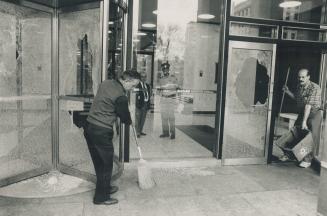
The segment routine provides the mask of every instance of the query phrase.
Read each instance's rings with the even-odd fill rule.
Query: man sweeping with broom
[[[84,130],[84,134],[93,163],[95,170],[97,179],[95,193],[93,200],[94,204],[98,204],[109,205],[118,203],[118,200],[110,197],[110,195],[118,191],[118,187],[114,186],[110,186],[113,166],[113,160],[114,150],[112,141],[113,137],[113,126],[118,116],[124,124],[131,124],[131,118],[128,106],[128,99],[125,92],[132,89],[139,83],[140,75],[137,71],[132,70],[128,70],[122,73],[122,77],[117,80],[106,80],[101,83],[96,94],[87,119],[87,125]]]
[[[313,142],[313,146],[311,149],[312,151],[307,154],[299,164],[300,167],[306,168],[310,166],[313,158],[314,147],[319,144],[320,134],[320,128],[322,119],[321,106],[321,90],[319,86],[313,82],[310,81],[310,77],[308,69],[300,69],[298,73],[298,81],[299,83],[295,92],[291,92],[285,84],[283,90],[288,96],[296,101],[296,105],[298,114],[298,117],[295,123],[295,126],[292,130],[288,135],[284,136],[277,141],[276,145],[282,148],[285,154],[280,157],[280,160],[285,161],[289,159],[289,157],[285,148],[288,144],[296,143],[306,136],[308,132],[312,134]]]

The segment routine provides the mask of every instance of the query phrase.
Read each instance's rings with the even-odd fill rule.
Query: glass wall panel
[[[217,136],[215,124],[216,118],[216,101],[217,79],[216,74],[220,61],[218,63],[220,27],[220,10],[219,1],[186,0],[139,0],[134,2],[133,33],[133,67],[147,77],[143,80],[150,85],[151,89],[149,101],[145,100],[146,108],[138,106],[144,91],[144,86],[139,86],[131,96],[131,103],[133,119],[136,123],[139,135],[139,141],[146,158],[163,158],[212,157],[214,149],[217,144]],[[138,156],[133,137],[131,137],[131,158],[137,158]],[[142,122],[138,116],[145,112],[141,110],[147,109],[144,125],[141,130]],[[165,72],[169,66],[169,75]]]
[[[59,93],[60,97],[59,110],[59,159],[60,163],[75,169],[90,173],[94,173],[92,162],[83,133],[83,126],[85,125],[88,112],[91,105],[93,96],[96,92],[101,79],[101,61],[100,20],[100,8],[63,13],[59,14]]]
[[[0,179],[11,177],[33,170],[45,170],[50,168],[52,164],[51,143],[51,14],[23,7],[0,1],[0,54],[1,58],[0,65],[0,159]]]
[[[284,0],[231,0],[231,10],[230,12],[231,16],[258,18],[269,19],[282,20],[296,22],[319,23],[326,24],[326,1],[322,0],[316,0],[296,1],[292,1],[297,4],[284,4],[288,1]]]

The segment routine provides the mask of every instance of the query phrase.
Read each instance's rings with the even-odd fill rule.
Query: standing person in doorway
[[[150,103],[151,91],[150,85],[146,83],[147,78],[147,74],[143,71],[141,74],[141,82],[137,85],[136,100],[135,104],[136,108],[135,113],[135,125],[138,138],[142,135],[146,135],[143,131],[143,129],[147,113],[150,107]]]
[[[296,101],[296,104],[298,116],[293,129],[292,134],[297,134],[297,137],[304,137],[306,132],[307,131],[311,131],[314,143],[314,147],[319,144],[320,136],[320,128],[322,119],[321,104],[321,90],[319,86],[315,83],[310,81],[309,69],[300,69],[298,73],[298,81],[299,83],[294,93],[289,90],[285,85],[283,89],[288,96]],[[313,158],[313,151],[308,154],[300,163],[299,166],[305,168],[309,167]],[[294,141],[294,136],[283,142],[277,145],[283,147],[289,143]],[[281,157],[281,160],[287,160],[287,156],[286,154]]]
[[[168,62],[161,64],[163,75],[159,81],[160,85],[159,89],[160,91],[161,98],[160,99],[160,107],[162,123],[162,133],[159,138],[169,137],[169,135],[171,139],[175,139],[175,114],[174,114],[177,104],[177,98],[176,100],[178,85],[177,78],[172,74],[170,74],[170,64]]]
[[[93,200],[94,204],[100,204],[109,205],[118,203],[118,200],[110,197],[110,195],[118,191],[118,187],[114,186],[111,186],[111,180],[113,165],[114,150],[112,141],[113,137],[113,125],[118,116],[124,124],[131,124],[131,119],[128,107],[128,99],[125,93],[135,87],[139,82],[140,76],[138,72],[131,70],[123,72],[122,77],[117,80],[105,80],[100,84],[89,113],[87,120],[87,125],[85,128],[84,133],[95,170],[97,179],[95,193]]]

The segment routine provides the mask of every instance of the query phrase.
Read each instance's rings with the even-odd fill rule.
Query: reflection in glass
[[[233,16],[248,17],[255,18],[272,19],[289,21],[296,22],[300,22],[317,23],[326,24],[325,13],[326,2],[322,0],[313,0],[301,1],[302,4],[298,6],[286,7],[281,7],[280,3],[284,3],[284,0],[279,0],[275,1],[269,0],[231,0],[231,9],[230,14]]]
[[[277,38],[278,34],[278,28],[277,26],[265,25],[253,24],[249,23],[235,22],[230,22],[230,33],[231,35],[242,36],[254,37],[271,38]]]
[[[111,5],[110,3],[109,22],[109,31],[108,35],[109,41],[108,66],[108,78],[111,79],[117,79],[122,72],[123,68],[123,58],[124,42],[123,44],[124,38],[124,12],[122,8],[117,4],[116,3],[112,3]]]
[[[322,42],[326,42],[327,38],[327,32],[326,30],[312,29],[303,29],[291,27],[283,27],[282,32],[282,38],[285,39],[290,40],[309,41]]]
[[[88,38],[86,33],[83,38],[78,40],[78,46],[79,50],[77,53],[77,73],[76,71],[77,79],[77,84],[76,82],[77,90],[77,95],[85,96],[89,95],[93,95],[93,91],[92,86],[93,88],[92,73],[92,53],[89,47]]]

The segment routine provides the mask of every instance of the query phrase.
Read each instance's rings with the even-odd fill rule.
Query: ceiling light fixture
[[[287,0],[279,4],[279,7],[286,8],[292,8],[300,6],[302,3],[299,1],[292,1],[294,0],[288,1]]]
[[[152,28],[156,27],[156,25],[152,23],[144,23],[143,22],[142,27],[151,28]]]
[[[199,14],[198,17],[202,19],[211,19],[215,18],[215,16],[211,14]]]

